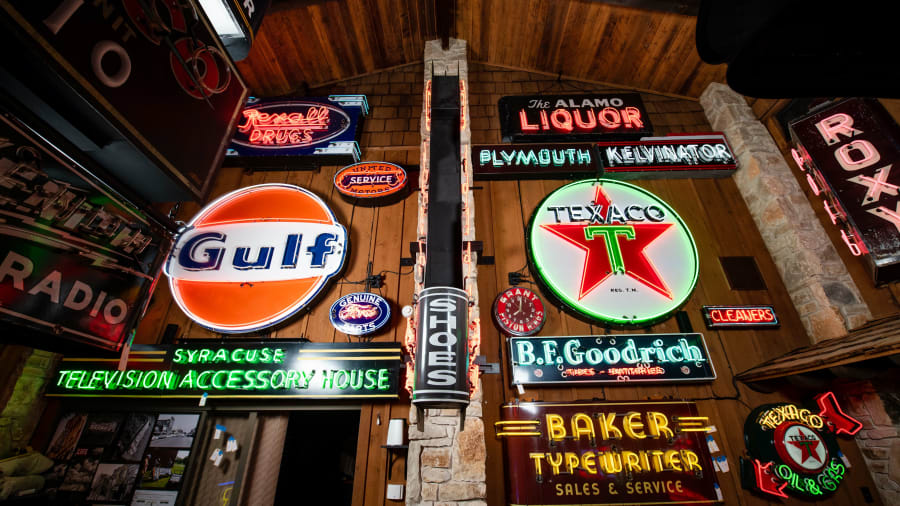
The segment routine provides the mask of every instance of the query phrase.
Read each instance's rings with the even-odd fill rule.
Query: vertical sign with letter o
[[[416,361],[416,375],[412,403],[421,408],[457,408],[469,404],[468,371],[468,327],[467,323],[468,305],[468,296],[464,290],[452,287],[439,286],[426,288],[421,291],[418,300],[418,341]]]

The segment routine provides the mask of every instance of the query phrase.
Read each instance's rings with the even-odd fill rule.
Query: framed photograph
[[[176,491],[162,490],[143,490],[139,489],[135,491],[131,504],[131,506],[174,506],[178,494]]]
[[[93,479],[90,493],[87,498],[90,501],[121,501],[127,498],[132,492],[137,477],[139,465],[137,464],[107,463],[100,463]]]
[[[132,462],[140,462],[143,454],[146,449],[155,425],[156,418],[155,414],[145,413],[130,413],[124,421],[121,430],[112,447],[110,453],[110,460]]]
[[[124,416],[120,414],[95,414],[88,415],[86,424],[82,432],[78,445],[80,447],[88,447],[109,446],[115,438],[123,420]]]
[[[90,488],[95,472],[97,471],[104,448],[99,447],[97,448],[78,448],[75,452],[64,478],[58,490],[69,492],[87,492]]]
[[[142,461],[140,487],[145,488],[179,488],[184,472],[190,451],[174,448],[149,448]]]
[[[67,413],[59,422],[56,430],[52,438],[45,455],[49,458],[60,461],[70,459],[75,449],[87,420],[87,415],[83,413]]]
[[[160,414],[155,423],[149,447],[182,448],[190,448],[192,445],[200,415],[198,414]]]

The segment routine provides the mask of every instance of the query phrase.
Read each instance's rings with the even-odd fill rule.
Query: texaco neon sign
[[[532,268],[541,284],[562,304],[576,313],[589,319],[616,325],[643,326],[664,319],[687,301],[697,282],[699,264],[696,246],[687,226],[670,206],[651,193],[639,187],[618,181],[597,179],[575,182],[560,188],[544,199],[534,212],[528,230],[527,247]]]

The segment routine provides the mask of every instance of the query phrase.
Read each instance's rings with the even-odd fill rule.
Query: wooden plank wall
[[[821,198],[815,195],[806,180],[805,175],[799,170],[790,153],[790,142],[789,133],[783,130],[776,116],[777,112],[787,105],[790,100],[757,99],[748,97],[747,102],[766,127],[776,142],[793,174],[806,195],[817,217],[825,230],[859,290],[874,319],[892,316],[900,314],[900,283],[893,283],[878,287],[875,286],[864,259],[852,255],[840,236],[840,230],[832,224],[830,218],[824,208]],[[900,100],[882,100],[882,102],[895,119],[900,123]]]
[[[496,294],[507,286],[507,273],[525,267],[524,227],[539,200],[566,181],[479,182],[475,190],[477,239],[484,241],[485,255],[495,256],[496,265],[479,266],[479,288],[483,320],[482,351],[488,361],[501,363],[501,375],[483,375],[489,506],[505,504],[504,464],[501,443],[492,434],[501,404],[516,399],[554,401],[598,398],[612,400],[693,399],[718,428],[715,438],[728,457],[732,472],[718,476],[727,504],[763,505],[769,503],[740,489],[737,458],[744,453],[742,426],[752,406],[784,399],[778,394],[759,394],[733,381],[733,374],[809,342],[743,201],[731,179],[642,182],[638,183],[668,201],[689,225],[698,244],[702,270],[697,290],[685,308],[695,329],[704,333],[719,378],[710,384],[644,387],[572,388],[528,388],[521,397],[509,385],[508,359],[504,340],[490,321],[490,308]],[[365,209],[348,205],[332,190],[332,176],[337,167],[324,167],[318,172],[266,172],[246,173],[238,169],[223,170],[210,197],[244,186],[264,182],[288,182],[304,186],[321,195],[351,232],[352,247],[342,284],[333,284],[313,310],[265,337],[280,338],[306,337],[319,343],[346,339],[332,328],[326,315],[331,300],[362,287],[346,282],[361,280],[370,261],[375,272],[384,271],[388,279],[382,291],[396,310],[411,302],[412,280],[410,268],[400,269],[400,256],[408,256],[405,245],[415,240],[416,194],[391,206]],[[343,92],[366,93],[373,108],[362,135],[364,159],[419,164],[419,123],[422,99],[422,65],[417,64],[311,91],[311,95]],[[473,144],[500,142],[497,101],[504,94],[604,91],[597,85],[479,64],[470,64],[470,107]],[[389,418],[407,418],[409,407],[408,397],[393,403],[367,403],[362,407],[357,455],[354,505],[397,504],[384,500],[386,478],[384,442]],[[705,331],[699,309],[702,304],[774,304],[783,323],[781,329],[761,331]],[[657,133],[710,131],[698,102],[645,93],[644,100]],[[139,330],[136,342],[156,342],[168,322],[179,325],[184,336],[192,338],[222,338],[191,323],[171,301],[167,284],[161,282]],[[740,292],[730,290],[716,257],[733,255],[754,255],[769,290]],[[854,467],[833,500],[835,504],[864,504],[858,486],[875,490],[854,442],[841,442]],[[551,308],[542,335],[569,335],[606,332],[602,327],[592,326]],[[402,341],[406,321],[395,314],[392,330],[375,338],[379,341]],[[405,462],[401,460],[392,469],[392,483],[405,482]],[[648,332],[674,332],[678,329],[673,319],[651,327]],[[198,205],[185,205],[178,217],[186,221],[198,209]]]
[[[331,303],[344,294],[365,290],[364,286],[356,283],[365,279],[367,266],[371,261],[373,272],[385,274],[385,285],[378,292],[392,303],[391,329],[372,338],[377,342],[403,342],[407,320],[400,315],[400,308],[411,303],[413,291],[412,267],[400,267],[401,256],[409,256],[407,244],[416,241],[417,193],[413,192],[404,200],[388,206],[370,208],[354,206],[343,200],[334,188],[332,179],[338,166],[328,166],[317,171],[275,172],[247,172],[239,168],[222,169],[208,200],[235,189],[259,183],[290,183],[309,189],[324,199],[350,233],[350,251],[342,278],[327,289],[308,313],[293,319],[286,326],[261,334],[261,338],[307,338],[314,342],[346,342],[349,337],[336,331],[329,321],[328,313]],[[363,149],[363,159],[415,165],[419,164],[419,120],[421,113],[423,64],[415,64],[391,71],[345,82],[340,85],[309,92],[311,97],[334,93],[365,93],[372,110],[364,125],[360,145]],[[405,395],[395,402],[367,402],[362,405],[354,482],[354,506],[384,504],[387,479],[387,451],[381,447],[386,441],[388,422],[391,418],[408,418],[410,401]],[[146,314],[139,327],[135,343],[156,343],[169,323],[180,327],[179,337],[193,339],[228,338],[198,326],[186,317],[172,300],[165,277],[159,284]],[[405,459],[396,460],[391,473],[391,483],[405,483]],[[186,221],[200,209],[199,204],[184,204],[177,218]]]
[[[638,184],[664,199],[681,215],[693,233],[699,250],[701,270],[697,289],[685,307],[694,329],[704,334],[718,377],[713,383],[696,385],[618,386],[603,388],[575,387],[526,388],[523,396],[510,386],[506,341],[485,318],[482,327],[482,352],[489,362],[501,362],[502,375],[483,377],[485,392],[484,415],[486,430],[489,505],[505,504],[504,466],[501,442],[493,436],[492,424],[499,419],[499,405],[518,399],[522,401],[684,399],[697,401],[700,413],[709,417],[718,430],[714,437],[729,459],[731,472],[717,476],[727,504],[757,505],[770,504],[742,489],[737,471],[738,457],[744,454],[743,423],[752,406],[784,400],[780,394],[761,394],[733,381],[733,374],[810,342],[786,292],[772,260],[732,179],[645,181]],[[475,189],[477,238],[485,242],[485,255],[494,255],[497,265],[479,267],[479,289],[482,315],[489,315],[494,296],[508,286],[507,274],[526,265],[524,228],[540,199],[568,181],[480,181]],[[579,93],[606,90],[588,83],[560,81],[548,76],[470,64],[472,143],[500,143],[500,135],[496,101],[505,94],[552,93]],[[773,304],[783,325],[778,330],[706,331],[699,307],[705,304]],[[643,98],[656,134],[711,131],[698,102],[644,93]],[[731,291],[717,257],[754,255],[768,289],[759,291]],[[855,443],[843,440],[840,445],[854,465],[845,482],[829,504],[864,504],[859,485],[875,490]],[[603,327],[588,324],[550,307],[540,336],[608,333]],[[678,332],[674,318],[634,333]]]

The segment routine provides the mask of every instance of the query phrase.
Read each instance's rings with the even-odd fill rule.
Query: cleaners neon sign
[[[773,306],[766,305],[760,306],[702,306],[702,313],[707,326],[709,329],[719,328],[778,327],[779,323]]]

